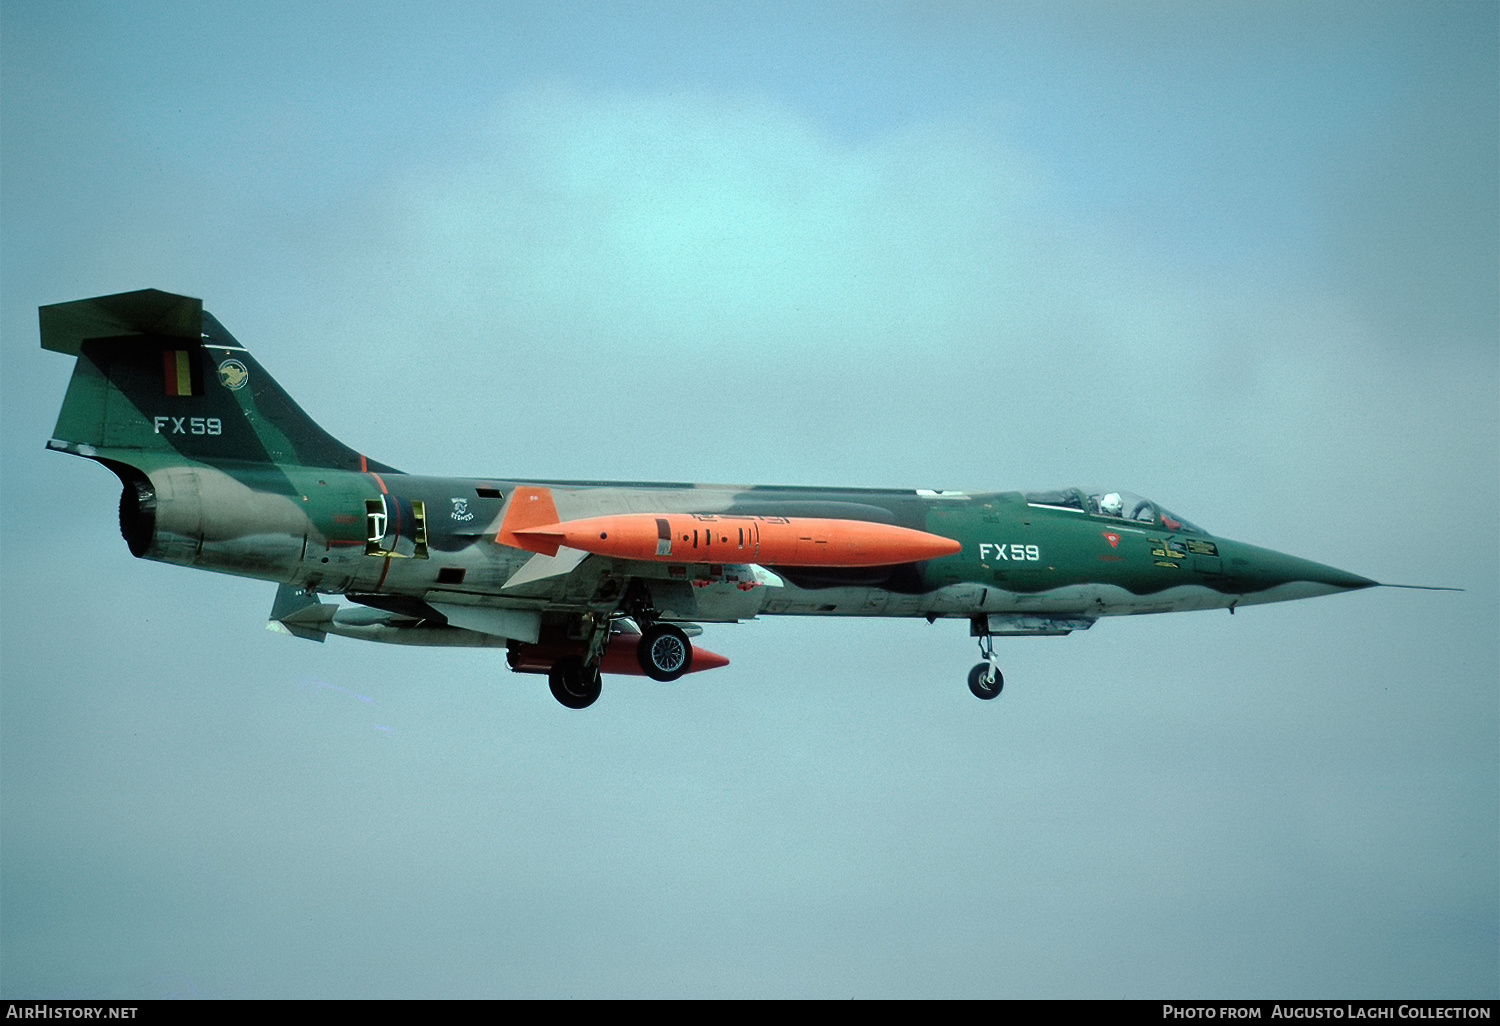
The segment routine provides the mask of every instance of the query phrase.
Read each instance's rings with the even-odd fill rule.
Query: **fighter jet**
[[[547,676],[553,697],[570,709],[588,708],[601,694],[601,674],[640,674],[667,682],[729,661],[694,644],[703,623],[730,623],[770,615],[908,617],[966,620],[983,658],[967,675],[971,693],[988,701],[1004,688],[993,641],[998,637],[1069,634],[1108,616],[1235,608],[1366,589],[1379,582],[1315,562],[1219,537],[1149,500],[1116,487],[990,492],[428,477],[399,471],[343,444],[318,426],[198,300],[151,289],[40,307],[41,346],[77,358],[49,448],[95,460],[120,478],[120,531],[134,556],[277,583],[269,628],[322,643],[329,634],[384,643],[503,648],[511,670]]]

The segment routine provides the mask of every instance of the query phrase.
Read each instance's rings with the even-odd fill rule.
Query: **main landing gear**
[[[678,679],[691,669],[693,651],[692,646],[685,632],[674,624],[658,623],[645,629],[637,646],[637,658],[642,669],[646,675],[657,681],[668,682]]]
[[[971,691],[976,697],[985,700],[991,700],[999,696],[1004,686],[1003,675],[997,666],[997,658],[994,652],[994,640],[992,635],[981,635],[979,639],[980,652],[985,661],[975,665],[968,674],[968,684]]]
[[[572,709],[583,709],[593,704],[602,692],[602,680],[598,663],[588,667],[580,657],[569,656],[554,664],[548,675],[549,687],[554,698],[565,707]]]
[[[636,649],[636,657],[642,671],[653,680],[668,682],[676,680],[692,669],[693,648],[686,633],[674,624],[658,622],[659,611],[653,605],[649,591],[642,580],[634,579],[627,590],[623,606],[641,630],[641,638]]]
[[[661,622],[643,583],[632,582],[622,603],[624,613],[587,613],[570,618],[566,623],[553,621],[548,636],[531,645],[512,644],[508,657],[512,670],[547,674],[551,693],[558,702],[569,709],[583,709],[593,704],[602,693],[601,672],[607,665],[611,673],[642,673],[660,682],[675,681],[693,669],[694,650],[687,631],[675,624]],[[631,654],[639,669],[630,666]]]
[[[693,653],[692,646],[684,630],[672,624],[657,624],[644,631],[636,647],[636,657],[643,672],[654,680],[667,682],[676,680],[691,669]],[[583,709],[593,704],[602,693],[601,657],[587,663],[581,655],[567,655],[554,662],[548,672],[549,688],[554,698],[568,709]],[[608,627],[600,627],[600,631],[608,631]]]

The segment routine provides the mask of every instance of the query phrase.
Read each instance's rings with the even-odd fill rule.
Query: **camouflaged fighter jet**
[[[1146,499],[1122,490],[1081,488],[997,493],[426,477],[398,471],[342,444],[314,423],[198,300],[148,289],[39,308],[42,347],[78,358],[49,448],[93,459],[121,480],[120,529],[134,556],[276,582],[270,628],[321,642],[330,634],[379,642],[504,648],[511,670],[547,675],[555,699],[571,709],[589,707],[601,693],[601,673],[642,674],[663,682],[728,662],[692,643],[702,623],[734,622],[766,615],[918,617],[966,619],[984,657],[967,678],[974,695],[992,700],[1003,688],[994,637],[1069,634],[1107,616],[1212,609],[1313,597],[1377,586],[1374,580],[1266,549],[1219,538]]]

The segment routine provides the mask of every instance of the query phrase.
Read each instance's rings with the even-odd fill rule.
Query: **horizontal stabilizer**
[[[176,338],[198,343],[202,335],[202,301],[153,289],[142,290],[39,307],[39,317],[42,348],[74,356],[79,356],[82,342],[87,339],[134,335]]]
[[[92,458],[115,461],[143,470],[163,460],[217,464],[225,461],[384,473],[397,472],[344,445],[315,423],[197,299],[149,289],[40,307],[38,314],[42,348],[75,357],[75,364],[48,448]]]

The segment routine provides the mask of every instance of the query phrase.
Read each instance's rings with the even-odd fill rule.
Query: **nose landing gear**
[[[997,658],[994,652],[994,641],[992,635],[981,635],[978,642],[981,654],[985,661],[975,665],[968,674],[969,689],[978,699],[991,700],[999,696],[1004,686],[1003,675],[997,666]]]

